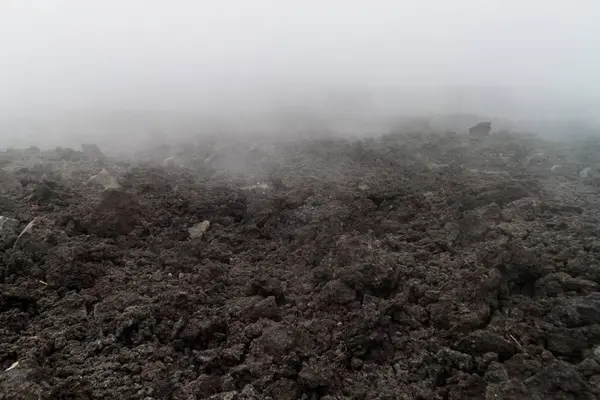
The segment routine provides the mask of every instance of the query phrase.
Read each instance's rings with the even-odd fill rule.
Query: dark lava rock
[[[54,184],[49,182],[44,182],[36,187],[33,192],[29,197],[29,201],[34,204],[39,205],[47,204],[51,203],[56,204],[65,204],[60,195],[56,192]]]
[[[69,154],[82,161],[71,164],[50,153],[0,155],[12,159],[0,172],[0,215],[13,218],[9,245],[0,250],[0,399],[258,399],[365,399],[600,399],[600,229],[600,209],[593,195],[567,179],[556,191],[556,176],[504,160],[516,143],[549,155],[562,154],[555,144],[506,134],[483,141],[418,134],[366,139],[357,144],[346,140],[292,141],[270,146],[268,157],[244,158],[248,146],[238,153],[212,143],[163,149],[147,158],[149,164],[171,155],[193,161],[178,169],[122,160],[105,166],[122,178],[123,190],[102,190],[82,184],[99,168],[97,147]],[[277,172],[284,184],[270,190],[240,190],[247,181],[257,182],[278,159],[284,160]],[[186,229],[204,219],[212,224],[202,240],[189,240]],[[29,193],[39,187],[37,201],[49,207],[31,207],[22,185]],[[38,217],[18,241],[13,238],[21,226]],[[23,180],[23,184],[7,188],[3,175]],[[228,157],[218,160],[203,162],[214,149]],[[448,168],[429,168],[416,154],[436,164],[453,164]],[[65,197],[66,207],[54,207],[55,193]],[[562,165],[573,164],[566,148]],[[58,175],[55,186],[47,182],[53,171]],[[227,170],[234,163],[238,173]]]
[[[461,352],[475,355],[490,352],[498,353],[500,357],[506,359],[517,353],[517,347],[515,343],[495,333],[485,330],[479,330],[471,333],[466,337],[457,343],[457,347]]]
[[[259,277],[255,277],[250,284],[248,290],[248,294],[253,295],[258,295],[266,297],[270,296],[274,296],[278,303],[284,301],[284,295],[285,291],[283,286],[281,282],[275,278]]]
[[[260,337],[253,342],[251,348],[251,352],[255,354],[265,354],[275,356],[283,356],[290,350],[294,342],[294,336],[291,330],[285,326],[280,324],[277,324],[265,329]]]
[[[497,362],[492,362],[489,366],[485,374],[484,379],[489,382],[496,383],[506,381],[509,377],[508,373],[503,365]]]
[[[55,150],[59,157],[63,160],[73,162],[81,161],[83,158],[83,153],[70,148],[57,147]]]
[[[600,374],[600,363],[598,363],[598,361],[591,358],[587,358],[577,365],[577,369],[586,377],[590,377],[597,374]]]
[[[82,144],[81,146],[83,154],[88,158],[92,160],[103,160],[105,157],[101,150],[100,149],[96,144]]]
[[[188,395],[195,395],[197,399],[207,398],[207,397],[215,394],[221,392],[221,380],[219,376],[202,374],[196,380],[191,382],[184,387],[184,392]]]
[[[257,320],[261,318],[278,319],[279,317],[279,312],[277,303],[274,296],[270,296],[257,302],[249,311],[250,318]]]
[[[130,234],[141,221],[141,209],[137,200],[131,195],[121,190],[108,190],[103,193],[102,201],[96,207],[89,218],[87,228],[89,232],[104,237],[113,237]]]
[[[346,304],[355,300],[356,298],[356,291],[338,279],[327,283],[323,289],[321,296],[321,300],[324,305],[332,303],[337,304]]]
[[[575,357],[581,354],[581,351],[587,348],[587,341],[584,334],[578,329],[563,329],[549,334],[547,339],[546,348],[556,355],[561,356],[573,356]]]

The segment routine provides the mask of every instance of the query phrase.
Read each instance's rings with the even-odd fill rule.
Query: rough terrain
[[[600,194],[597,171],[597,143],[551,143],[532,136],[501,134],[474,137],[450,134],[395,134],[359,141],[337,139],[237,142],[201,141],[176,148],[161,146],[137,155],[135,161],[110,159],[93,146],[45,151],[34,148],[0,152],[0,292],[0,399],[461,399],[600,399]]]

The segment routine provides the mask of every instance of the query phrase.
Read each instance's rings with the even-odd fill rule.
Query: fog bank
[[[470,113],[517,119],[563,118],[584,120],[593,119],[600,100],[596,71],[600,70],[600,6],[592,1],[502,1],[432,0],[420,2],[376,1],[308,1],[296,3],[260,0],[250,2],[239,0],[211,1],[109,0],[101,2],[79,2],[72,0],[5,0],[0,7],[0,60],[0,119],[5,127],[1,134],[5,143],[25,123],[38,128],[22,128],[37,141],[54,130],[65,136],[88,132],[110,130],[110,115],[123,112],[137,115],[143,128],[157,124],[149,115],[181,114],[231,124],[246,125],[244,117],[266,126],[287,113],[327,116],[351,125],[359,118],[368,120],[397,115]]]

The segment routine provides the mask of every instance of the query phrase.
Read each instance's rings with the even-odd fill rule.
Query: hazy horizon
[[[29,1],[5,0],[0,7],[0,57],[3,61],[0,78],[0,120],[69,118],[123,111],[202,113],[232,120],[243,114],[265,115],[293,109],[367,116],[460,113],[484,114],[492,117],[522,119],[568,118],[596,120],[595,112],[600,104],[600,88],[595,79],[600,66],[600,24],[600,6],[591,1],[570,2],[432,0],[417,3],[392,1],[307,1],[295,4],[270,0],[210,2],[206,1],[112,0],[90,3],[71,0]]]

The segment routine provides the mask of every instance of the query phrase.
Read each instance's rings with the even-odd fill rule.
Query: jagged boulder
[[[82,144],[81,146],[82,152],[84,156],[91,160],[104,160],[105,158],[104,154],[102,152],[99,147],[95,144]]]
[[[141,213],[140,206],[137,200],[131,195],[122,190],[114,189],[109,189],[104,192],[101,200],[89,217],[86,224],[89,232],[102,237],[114,237],[131,233],[140,222]]]
[[[481,122],[469,128],[469,134],[472,136],[478,137],[487,136],[490,134],[491,130],[491,122]]]

